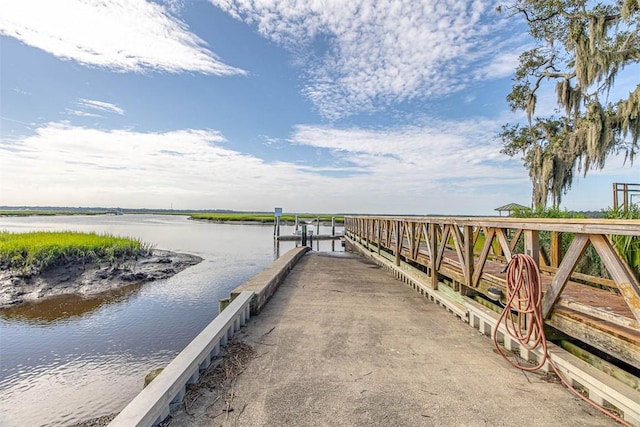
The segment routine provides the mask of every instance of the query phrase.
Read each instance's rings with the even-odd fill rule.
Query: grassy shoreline
[[[174,212],[164,211],[152,211],[148,210],[140,211],[134,211],[124,210],[123,213],[129,215],[145,214],[152,215],[170,215],[187,216],[192,219],[203,220],[218,222],[226,222],[274,224],[274,213],[269,213],[224,212],[208,213],[197,213],[185,211],[178,211]],[[61,216],[70,215],[77,216],[88,215],[92,216],[113,214],[113,211],[98,210],[94,211],[41,210],[36,209],[30,210],[6,210],[0,210],[0,217],[5,216],[21,217],[32,216]],[[298,214],[300,221],[315,221],[318,217],[323,224],[331,221],[334,216],[336,224],[344,224],[344,215],[312,214]],[[296,214],[286,214],[281,217],[281,223],[294,223]]]
[[[87,215],[91,216],[100,215],[106,215],[107,213],[103,211],[65,211],[43,210],[0,210],[0,216],[15,216],[19,217],[28,216],[46,216],[69,215]]]
[[[36,274],[50,268],[69,263],[79,263],[108,262],[114,264],[142,256],[149,255],[152,250],[152,246],[135,239],[90,233],[68,232],[32,232],[22,233],[0,232],[0,269],[18,271],[31,274]]]

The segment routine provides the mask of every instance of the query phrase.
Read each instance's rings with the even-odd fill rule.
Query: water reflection
[[[10,321],[20,321],[36,325],[49,324],[56,321],[84,315],[92,312],[98,309],[105,304],[114,304],[119,303],[138,293],[143,284],[139,283],[107,291],[103,293],[89,297],[78,295],[68,295],[52,296],[36,302],[24,303],[17,306],[0,309],[0,318]]]
[[[217,314],[217,301],[228,296],[230,291],[256,274],[281,254],[294,247],[296,242],[282,242],[275,247],[272,226],[216,224],[193,221],[177,216],[124,215],[122,216],[0,218],[0,230],[19,232],[35,230],[64,230],[97,232],[137,238],[163,249],[194,254],[203,258],[202,262],[165,280],[118,289],[91,299],[69,296],[51,298],[38,303],[4,309],[0,314],[0,426],[64,426],[118,411],[140,391],[147,371],[167,365]],[[342,250],[338,242],[314,241],[314,249],[321,251]],[[294,227],[282,227],[282,233],[294,233]]]

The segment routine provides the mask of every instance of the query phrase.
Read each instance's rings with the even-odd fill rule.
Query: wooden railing
[[[543,310],[547,325],[640,369],[640,288],[637,266],[630,267],[612,244],[612,236],[640,236],[640,220],[568,219],[534,219],[462,217],[415,217],[347,216],[345,220],[345,233],[348,239],[400,266],[414,269],[424,276],[428,286],[435,291],[440,286],[446,287],[460,298],[489,297],[489,288],[506,291],[504,270],[513,253],[522,252],[532,256],[539,264],[544,289]],[[602,267],[601,274],[575,271],[588,252]]]

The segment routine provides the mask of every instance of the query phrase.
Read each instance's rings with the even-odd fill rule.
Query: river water
[[[141,390],[146,373],[169,363],[218,313],[218,299],[228,297],[230,291],[257,273],[282,253],[294,246],[294,242],[282,242],[278,249],[273,242],[273,226],[217,224],[189,220],[185,216],[153,215],[124,215],[117,216],[0,217],[0,230],[15,232],[38,230],[65,231],[88,231],[133,237],[155,244],[156,248],[198,255],[205,260],[168,279],[141,285],[135,285],[91,299],[75,297],[58,297],[38,303],[0,310],[0,426],[64,426],[119,411]],[[322,251],[341,250],[340,243],[314,242],[314,249]],[[282,227],[282,235],[293,233],[293,227]],[[329,229],[321,227],[321,234],[328,234]]]

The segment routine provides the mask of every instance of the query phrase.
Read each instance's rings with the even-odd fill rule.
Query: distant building
[[[507,212],[507,216],[511,216],[513,211],[520,210],[531,210],[531,208],[527,206],[522,205],[515,203],[511,203],[494,209],[494,210],[498,211],[500,216],[502,216],[502,212]]]

